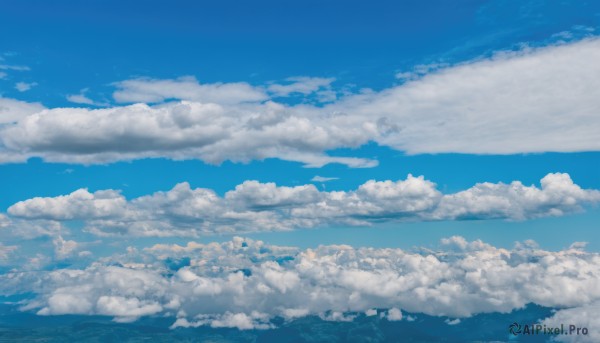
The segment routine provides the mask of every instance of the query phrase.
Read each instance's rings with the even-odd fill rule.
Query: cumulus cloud
[[[442,218],[470,219],[493,218],[507,218],[518,220],[548,216],[560,216],[565,214],[579,211],[582,204],[578,201],[589,202],[598,202],[600,193],[596,190],[588,191],[582,189],[573,183],[568,174],[564,173],[547,174],[541,181],[541,188],[526,186],[519,181],[515,181],[509,184],[497,183],[499,184],[485,183],[478,184],[468,190],[445,196],[441,201],[436,213]]]
[[[68,195],[44,198],[38,197],[27,200],[16,204],[10,207],[9,214],[22,218],[37,219],[64,220],[101,218],[116,215],[123,211],[126,202],[125,198],[116,191],[108,190],[91,193],[86,189],[80,189]]]
[[[49,161],[77,163],[102,163],[151,157],[161,157],[179,160],[196,159],[215,164],[228,160],[242,162],[272,158],[301,162],[310,167],[317,167],[330,163],[340,163],[355,167],[374,167],[378,162],[362,158],[328,156],[326,152],[341,148],[355,148],[371,142],[411,154],[438,153],[508,154],[546,151],[567,152],[600,150],[600,121],[597,113],[600,108],[600,67],[596,61],[600,59],[600,39],[588,38],[576,42],[505,52],[451,66],[428,65],[415,68],[418,78],[411,77],[401,85],[378,91],[349,95],[325,105],[285,105],[269,100],[274,96],[328,92],[332,78],[289,78],[289,84],[273,84],[263,87],[240,83],[202,84],[190,77],[162,80],[144,78],[116,82],[115,101],[124,103],[141,102],[155,105],[138,104],[94,110],[82,108],[53,108],[16,118],[17,122],[0,128],[0,161],[17,161],[37,156]]]
[[[159,315],[173,317],[173,327],[209,325],[213,327],[234,327],[240,329],[266,329],[274,325],[272,320],[277,317],[287,320],[309,315],[317,315],[326,320],[349,321],[361,314],[372,316],[380,309],[381,315],[389,320],[405,320],[402,311],[454,318],[447,324],[457,324],[459,320],[480,313],[507,312],[522,308],[531,303],[560,309],[549,321],[594,325],[600,299],[600,255],[571,248],[555,252],[542,250],[529,244],[520,244],[511,249],[498,248],[480,241],[467,241],[461,237],[450,237],[443,242],[438,250],[419,253],[387,248],[355,248],[343,245],[324,246],[303,250],[297,248],[273,246],[257,241],[237,237],[230,241],[221,243],[177,245],[157,245],[143,250],[129,249],[127,253],[104,258],[83,269],[64,269],[35,273],[13,272],[0,276],[0,294],[32,292],[37,296],[22,303],[22,310],[36,312],[41,315],[66,314],[112,315],[119,321],[132,321],[142,316]],[[184,260],[188,263],[172,263]]]
[[[193,188],[187,183],[180,183],[170,190],[127,200],[118,191],[106,190],[91,193],[83,188],[68,195],[24,200],[9,207],[7,213],[17,221],[52,221],[63,222],[73,220],[84,220],[86,230],[99,235],[170,236],[196,236],[204,234],[286,230],[334,225],[369,226],[379,222],[490,219],[521,220],[580,212],[587,206],[600,202],[600,191],[583,189],[574,183],[568,174],[547,174],[541,181],[541,187],[533,185],[527,186],[518,181],[510,183],[481,183],[458,193],[442,194],[431,181],[410,175],[405,180],[369,181],[350,191],[320,191],[312,184],[290,187],[247,180],[222,196],[209,189]]]
[[[391,321],[397,321],[402,320],[403,316],[402,317],[402,312],[397,308],[394,307],[387,311],[387,313],[385,317],[386,318]]]
[[[52,242],[54,246],[55,254],[56,259],[64,259],[72,256],[73,253],[78,249],[79,245],[76,241],[70,240],[66,240],[60,235],[55,238]]]
[[[410,80],[414,80],[436,71],[451,66],[447,63],[441,62],[437,63],[423,64],[417,65],[410,71],[406,71],[396,73],[396,78],[406,81]]]
[[[253,311],[249,314],[243,313],[233,313],[227,312],[223,314],[213,315],[197,315],[192,322],[188,321],[185,317],[181,317],[176,320],[170,328],[185,327],[197,327],[207,325],[213,328],[236,328],[240,330],[259,329],[264,329],[273,328],[274,326],[268,322],[269,315]]]
[[[507,154],[525,152],[560,151],[564,152],[598,150],[600,145],[594,132],[598,130],[600,122],[593,118],[600,107],[597,90],[599,69],[589,67],[593,60],[600,58],[600,39],[587,39],[575,43],[539,48],[530,48],[515,52],[500,53],[492,57],[441,69],[414,81],[372,95],[349,97],[332,107],[361,117],[373,112],[387,118],[391,124],[397,125],[398,133],[376,138],[377,143],[412,154],[452,152],[490,154]]]
[[[43,110],[44,108],[41,104],[37,103],[30,103],[17,100],[13,99],[5,98],[0,97],[0,127],[4,124],[8,124],[16,122],[30,115],[38,112]]]

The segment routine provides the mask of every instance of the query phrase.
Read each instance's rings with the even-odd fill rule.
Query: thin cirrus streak
[[[0,217],[4,226],[11,226],[14,235],[47,235],[56,236],[69,221],[84,221],[84,230],[100,236],[122,235],[133,236],[196,236],[206,234],[286,230],[337,225],[368,226],[381,222],[489,219],[522,220],[581,212],[588,206],[600,202],[600,190],[583,189],[572,181],[568,174],[550,173],[540,180],[541,187],[524,185],[517,180],[510,183],[479,183],[466,190],[446,195],[436,189],[436,184],[422,177],[409,176],[404,180],[392,181],[367,181],[355,190],[345,191],[320,191],[312,184],[292,187],[248,180],[221,196],[210,189],[190,187],[189,183],[180,183],[167,192],[159,192],[128,200],[116,190],[102,190],[91,193],[86,189],[79,189],[67,195],[43,198],[39,197],[21,201],[9,207],[6,214]]]

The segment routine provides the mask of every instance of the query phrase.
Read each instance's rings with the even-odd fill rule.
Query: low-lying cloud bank
[[[410,175],[405,180],[391,181],[368,181],[352,191],[319,191],[313,184],[291,187],[248,180],[221,197],[212,190],[201,188],[192,189],[188,183],[180,183],[170,190],[128,200],[116,190],[103,190],[92,193],[85,189],[79,189],[67,195],[44,198],[34,198],[16,203],[6,210],[10,217],[4,217],[4,226],[17,235],[28,236],[59,234],[64,222],[84,221],[86,231],[102,236],[119,235],[142,236],[196,236],[206,234],[287,230],[338,225],[367,226],[383,222],[489,219],[520,220],[551,216],[560,216],[581,211],[587,206],[600,202],[600,191],[583,189],[574,183],[568,174],[554,173],[541,178],[541,187],[524,185],[518,181],[510,183],[480,183],[466,190],[451,194],[442,194],[431,181]]]
[[[363,90],[349,94],[332,88],[333,78],[291,77],[286,83],[255,86],[243,82],[202,84],[192,77],[166,80],[143,78],[116,82],[113,99],[122,105],[99,109],[65,107],[44,109],[39,105],[0,98],[0,163],[23,161],[31,157],[41,157],[48,161],[91,164],[156,157],[179,160],[196,159],[215,164],[228,160],[240,162],[273,158],[299,162],[313,168],[330,163],[341,163],[353,167],[374,167],[378,161],[363,158],[332,156],[326,152],[341,148],[354,148],[372,142],[411,154],[430,153],[508,154],[552,151],[556,152],[599,151],[600,105],[600,39],[593,37],[570,43],[498,53],[491,57],[435,69],[402,84],[379,91]],[[307,103],[288,105],[276,102],[295,94],[307,100],[324,101],[319,104]],[[79,103],[93,103],[90,99],[82,98]]]
[[[584,252],[582,244],[574,244],[565,250],[554,252],[540,249],[532,242],[517,243],[513,249],[498,248],[479,241],[470,242],[456,236],[443,240],[438,251],[423,249],[411,252],[395,249],[355,248],[343,245],[323,246],[314,249],[274,246],[238,237],[228,242],[203,244],[191,242],[184,246],[158,244],[142,250],[131,248],[124,254],[98,260],[84,269],[63,269],[41,272],[12,272],[0,276],[0,293],[6,295],[33,292],[36,298],[21,302],[23,311],[34,311],[41,315],[77,314],[113,316],[119,322],[136,321],[139,317],[156,315],[173,317],[173,327],[208,325],[214,327],[233,327],[241,329],[265,329],[273,327],[273,318],[292,319],[309,315],[318,315],[327,320],[351,320],[356,313],[385,316],[389,320],[404,320],[402,311],[455,318],[464,318],[480,313],[509,312],[532,303],[559,309],[546,323],[564,323],[587,326],[590,330],[588,338],[592,340],[600,338],[600,332],[594,330],[600,301],[600,254]]]

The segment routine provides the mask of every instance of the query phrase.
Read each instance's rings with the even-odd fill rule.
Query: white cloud
[[[68,233],[68,230],[59,222],[48,220],[14,220],[11,226],[11,234],[16,237],[27,239],[32,239],[42,237],[55,237],[63,233]]]
[[[254,311],[249,314],[243,313],[235,313],[227,312],[221,315],[200,315],[196,316],[194,321],[190,322],[184,317],[177,319],[171,328],[184,327],[197,327],[205,325],[208,325],[214,328],[236,328],[240,330],[261,329],[266,329],[275,327],[268,322],[269,316],[258,312]]]
[[[323,154],[323,149],[334,148],[341,140],[345,145],[354,146],[353,139],[366,140],[367,136],[359,132],[344,132],[314,123],[307,119],[288,115],[284,106],[273,103],[228,107],[211,103],[207,104],[183,102],[153,107],[141,104],[124,107],[102,109],[66,108],[45,110],[22,119],[18,124],[0,129],[0,140],[8,153],[27,156],[35,156],[42,152],[46,160],[81,163],[98,163],[149,157],[165,156],[174,159],[199,159],[216,165],[228,159],[239,162],[276,157],[286,160],[297,161],[316,167],[329,163],[341,163],[356,167],[369,167],[377,164],[373,161],[361,158],[333,157]]]
[[[600,339],[600,333],[597,328],[600,326],[600,301],[596,301],[579,307],[558,310],[553,316],[551,316],[540,323],[544,324],[548,327],[561,327],[561,323],[568,332],[571,324],[580,329],[587,328],[587,333],[585,336],[580,330],[578,335],[576,329],[571,334],[558,336],[556,338],[557,341],[566,342],[598,342]]]
[[[367,309],[369,310],[365,311],[365,316],[369,317],[377,315],[377,310],[375,309]]]
[[[255,209],[264,209],[282,207],[292,207],[316,202],[321,199],[320,194],[314,185],[307,185],[291,187],[282,186],[278,186],[274,183],[262,183],[255,181],[246,181],[242,184],[236,186],[234,190],[226,193],[225,199],[232,203],[234,208]]]
[[[81,294],[71,294],[67,292],[64,293],[58,292],[47,299],[49,306],[37,312],[40,315],[50,315],[73,314],[87,314],[92,308],[92,304],[88,301],[81,297]]]
[[[527,152],[558,151],[564,152],[594,150],[600,149],[600,144],[596,133],[600,128],[600,122],[595,114],[600,107],[598,88],[600,84],[600,66],[592,66],[600,57],[600,39],[586,39],[576,43],[498,54],[493,57],[442,69],[412,82],[368,96],[349,97],[331,106],[335,109],[360,117],[375,113],[397,127],[398,133],[374,138],[378,143],[413,154],[452,152],[487,154],[507,154]]]
[[[311,181],[316,182],[326,182],[340,179],[336,177],[324,177],[316,175],[311,180]]]
[[[9,226],[11,222],[9,218],[5,215],[0,213],[0,229],[1,229],[5,228]]]
[[[0,79],[5,79],[7,75],[5,72],[0,72]]]
[[[24,92],[29,90],[33,87],[39,85],[35,82],[31,83],[21,82],[17,82],[15,85],[15,89],[16,89],[20,92]]]
[[[74,252],[78,249],[79,245],[76,241],[63,239],[60,235],[53,240],[53,244],[55,249],[55,255],[57,259],[64,259],[72,256]]]
[[[0,70],[5,70],[24,71],[29,71],[30,69],[28,66],[14,65],[0,64]]]
[[[568,249],[554,252],[532,247],[530,243],[517,245],[512,249],[497,248],[480,241],[469,242],[460,236],[446,239],[439,250],[420,253],[386,248],[355,248],[341,245],[302,250],[297,248],[272,246],[261,242],[237,237],[228,242],[203,244],[190,242],[187,246],[161,245],[141,250],[130,249],[128,253],[98,260],[85,269],[63,269],[34,273],[11,272],[0,276],[0,294],[33,292],[37,298],[25,301],[21,310],[31,310],[43,315],[60,314],[112,315],[119,321],[130,321],[142,316],[164,315],[173,317],[173,327],[209,325],[213,327],[235,327],[241,329],[273,327],[272,318],[291,319],[309,315],[317,315],[326,320],[349,321],[361,313],[377,315],[376,307],[387,320],[404,320],[403,312],[418,313],[453,318],[448,324],[458,324],[460,319],[482,313],[507,313],[531,303],[561,309],[545,323],[570,323],[595,327],[600,299],[600,255],[577,249]],[[186,257],[191,260],[188,266],[173,270],[168,262]]]
[[[74,94],[66,96],[66,100],[70,102],[79,104],[94,105],[95,103],[94,101],[83,94]]]
[[[233,83],[200,84],[194,77],[189,76],[176,79],[157,80],[155,79],[144,78],[121,81],[115,84],[118,90],[114,92],[113,97],[117,102],[132,103],[136,102],[155,103],[173,99],[195,101],[203,103],[236,104],[246,102],[255,102],[269,99],[262,89],[260,89],[243,82]]]
[[[588,38],[577,42],[496,54],[492,57],[479,59],[452,66],[421,66],[418,78],[381,91],[349,95],[328,105],[316,106],[305,104],[290,106],[269,101],[269,90],[244,83],[202,84],[192,78],[160,80],[138,79],[117,82],[114,97],[116,101],[159,103],[173,98],[185,101],[151,106],[140,104],[96,110],[81,108],[55,108],[20,117],[18,123],[0,128],[0,161],[22,161],[29,157],[38,156],[50,161],[91,164],[154,157],[177,159],[196,159],[215,164],[228,160],[242,162],[272,158],[301,162],[310,167],[318,167],[328,163],[340,163],[355,167],[371,167],[377,165],[376,161],[360,158],[327,156],[326,152],[341,148],[355,148],[372,141],[410,154],[439,153],[507,154],[551,151],[564,152],[600,150],[600,117],[596,115],[600,107],[600,64],[600,39]],[[289,85],[270,85],[271,95],[328,91],[330,79],[294,78]]]
[[[410,80],[415,80],[426,75],[439,70],[451,66],[447,63],[439,62],[440,63],[423,64],[417,65],[410,71],[400,72],[396,74],[396,78],[407,81]]]
[[[27,264],[23,265],[21,269],[21,271],[36,271],[48,266],[52,263],[52,259],[44,254],[38,253],[34,256],[26,259]]]
[[[378,222],[487,219],[524,220],[550,216],[559,216],[582,211],[587,206],[600,202],[600,191],[582,189],[571,180],[568,174],[547,174],[541,181],[541,187],[523,185],[519,180],[508,184],[481,183],[463,191],[451,194],[442,194],[431,181],[410,175],[405,180],[391,181],[368,181],[352,191],[319,191],[313,184],[291,187],[253,181],[246,181],[220,197],[213,190],[200,188],[192,189],[188,183],[180,183],[170,190],[136,198],[128,201],[117,191],[107,190],[91,193],[83,188],[65,196],[27,199],[8,207],[7,213],[19,222],[84,220],[86,230],[99,235],[170,236],[196,236],[204,234],[285,230],[336,225],[369,226]]]
[[[457,325],[461,323],[461,320],[458,318],[457,318],[450,320],[451,319],[446,319],[445,322],[447,325]]]
[[[32,219],[26,219],[10,218],[0,213],[0,228],[2,235],[22,239],[31,239],[43,237],[56,237],[62,234],[68,233],[68,230],[59,222],[54,220]]]
[[[353,314],[349,314],[338,311],[329,311],[324,313],[320,313],[319,316],[322,320],[328,321],[345,322],[352,322],[356,317],[357,316]]]
[[[285,84],[277,84],[275,83],[268,86],[268,91],[272,93],[274,96],[283,97],[293,94],[297,94],[308,95],[321,90],[331,90],[331,83],[335,81],[335,78],[304,77],[291,77],[286,79],[289,83]]]
[[[541,181],[541,188],[526,186],[517,180],[509,184],[500,184],[484,183],[478,184],[468,190],[445,196],[441,201],[436,212],[441,218],[469,219],[494,218],[507,218],[518,220],[548,216],[561,216],[567,213],[577,212],[581,210],[580,201],[587,202],[598,202],[600,194],[597,190],[587,191],[574,184],[568,174],[555,173],[546,175]]]
[[[102,296],[98,298],[96,306],[97,308],[98,314],[117,317],[120,322],[125,322],[134,321],[141,316],[148,316],[162,311],[162,306],[155,302],[151,301],[141,301],[135,297],[126,298],[119,296]]]
[[[0,264],[1,264],[7,260],[8,260],[10,254],[18,248],[17,246],[7,246],[0,243]]]
[[[101,102],[95,101],[87,96],[86,93],[90,90],[87,88],[85,88],[80,90],[79,94],[71,94],[66,96],[67,101],[78,104],[91,105],[95,106],[104,107],[109,106],[109,103],[105,102]]]
[[[42,105],[38,103],[30,103],[12,99],[0,97],[0,125],[13,123],[18,121],[44,109]]]
[[[58,220],[89,219],[101,218],[119,215],[123,211],[126,202],[125,198],[116,191],[108,190],[91,193],[86,189],[80,189],[68,195],[63,196],[42,198],[38,197],[17,203],[9,208],[8,212],[12,215],[23,218]]]
[[[398,321],[402,320],[403,315],[400,309],[394,307],[387,311],[387,313],[386,318],[390,321]]]

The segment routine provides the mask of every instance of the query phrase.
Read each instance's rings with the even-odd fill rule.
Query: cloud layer
[[[235,327],[241,329],[266,329],[273,326],[272,318],[292,319],[309,315],[318,315],[327,320],[351,320],[356,313],[371,315],[380,313],[390,320],[403,320],[402,311],[454,318],[468,317],[480,313],[500,312],[506,313],[532,303],[561,309],[549,321],[569,320],[574,324],[590,324],[590,317],[576,314],[597,312],[596,302],[600,300],[600,256],[596,253],[587,253],[577,244],[558,252],[541,250],[532,242],[519,243],[509,250],[455,236],[442,241],[439,251],[411,252],[395,249],[353,248],[349,246],[321,246],[315,249],[302,250],[291,247],[271,246],[261,242],[237,237],[228,242],[203,244],[191,242],[184,246],[159,244],[142,250],[129,248],[126,253],[99,260],[85,269],[63,269],[38,273],[16,272],[0,276],[0,293],[5,294],[32,292],[37,296],[23,303],[22,310],[30,310],[42,315],[77,314],[95,314],[111,316],[122,322],[133,321],[142,316],[165,315],[173,317],[173,327],[207,325],[214,327]]]
[[[600,202],[600,191],[582,189],[572,181],[568,174],[554,173],[541,178],[541,187],[524,185],[518,181],[510,183],[480,183],[466,190],[451,194],[442,194],[431,181],[410,175],[405,180],[391,181],[368,181],[352,191],[320,191],[312,184],[292,187],[247,180],[222,196],[209,189],[193,188],[187,183],[180,183],[170,190],[128,200],[116,190],[100,190],[92,193],[83,188],[64,196],[28,199],[12,205],[7,211],[10,216],[5,226],[14,225],[13,232],[30,230],[33,222],[53,223],[60,229],[62,223],[75,220],[84,222],[86,230],[98,235],[169,236],[195,236],[206,234],[286,230],[337,225],[367,226],[383,222],[487,219],[522,220],[580,212],[587,206]]]
[[[402,84],[377,92],[365,91],[335,100],[338,94],[330,88],[333,79],[298,77],[288,79],[286,84],[255,86],[245,83],[224,83],[202,84],[190,77],[171,80],[135,79],[116,83],[115,101],[125,103],[142,102],[138,104],[100,109],[70,108],[38,109],[35,114],[23,109],[23,104],[4,99],[0,105],[5,106],[2,123],[18,122],[0,127],[0,162],[21,161],[36,155],[47,160],[91,164],[152,157],[176,159],[196,159],[215,164],[228,160],[239,162],[272,158],[301,162],[310,167],[318,167],[328,163],[340,163],[355,167],[373,167],[377,161],[360,158],[330,156],[326,152],[341,148],[355,148],[371,142],[409,153],[441,153],[506,154],[553,151],[600,151],[599,131],[600,89],[600,39],[588,38],[577,42],[496,54],[492,57],[450,66],[445,65],[427,70]],[[307,96],[313,94],[332,103],[319,105],[301,104],[295,106],[272,102],[274,98],[293,94]],[[182,100],[178,102],[162,103],[169,100]]]

